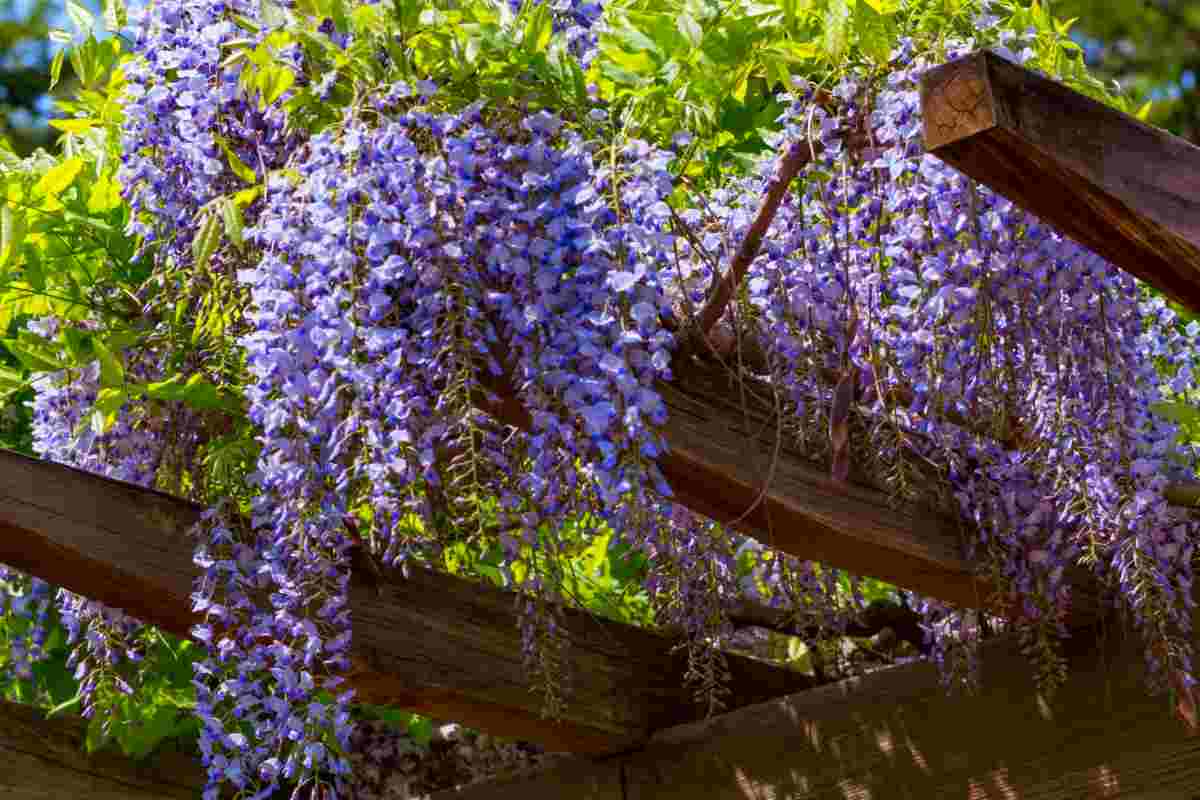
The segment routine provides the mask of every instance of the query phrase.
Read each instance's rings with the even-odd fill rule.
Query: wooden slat
[[[1200,148],[987,52],[978,52],[927,71],[920,84],[926,150],[989,187],[1193,311],[1200,311]]]
[[[1069,652],[1069,683],[1049,705],[1040,701],[1032,688],[1031,669],[1011,637],[989,642],[982,655],[983,689],[977,696],[946,696],[930,663],[899,666],[659,733],[644,750],[601,762],[577,759],[548,771],[434,795],[434,800],[549,800],[567,796],[558,789],[563,781],[600,788],[615,771],[624,790],[619,796],[600,790],[569,795],[597,800],[740,800],[777,798],[791,800],[914,800],[974,798],[1037,800],[1120,798],[1127,800],[1192,800],[1200,794],[1200,737],[1189,736],[1164,699],[1146,695],[1140,642],[1112,633],[1106,641],[1080,635]]]
[[[357,571],[351,589],[354,673],[350,679],[361,699],[395,705],[442,719],[452,719],[493,734],[537,742],[555,750],[603,754],[627,749],[644,740],[651,732],[701,715],[682,684],[687,659],[668,638],[568,609],[565,615],[570,692],[563,721],[543,720],[535,682],[523,664],[514,593],[431,571],[413,569],[407,579],[389,571],[380,585]],[[199,507],[161,493],[0,450],[0,561],[184,636],[196,619],[190,609],[193,544],[187,532],[200,513]],[[808,676],[731,654],[732,688],[731,707],[739,707],[812,685]]]
[[[670,449],[658,462],[679,503],[721,522],[735,521],[736,528],[766,544],[791,554],[888,581],[946,601],[977,608],[988,595],[987,586],[973,578],[972,566],[962,557],[962,534],[956,521],[924,507],[894,504],[883,492],[857,484],[838,484],[831,480],[828,470],[810,461],[791,444],[785,432],[777,442],[777,419],[763,386],[752,385],[744,398],[736,381],[722,370],[697,364],[677,365],[674,381],[657,386],[669,410],[664,432]],[[761,490],[770,478],[768,491]]]
[[[195,800],[204,786],[204,774],[197,760],[169,749],[160,748],[151,759],[136,762],[109,750],[87,755],[83,750],[84,723],[77,718],[45,719],[42,713],[30,707],[0,701],[0,796],[7,800],[65,800],[69,798],[86,798],[90,800]]]

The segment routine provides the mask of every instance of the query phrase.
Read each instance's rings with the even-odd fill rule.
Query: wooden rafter
[[[983,50],[925,72],[920,85],[926,150],[992,189],[1193,311],[1200,311],[1200,149],[1194,145]]]
[[[1068,645],[1068,683],[1049,701],[1039,696],[1032,684],[1031,670],[1015,639],[1006,636],[984,644],[981,655],[982,688],[975,694],[948,695],[931,663],[901,665],[658,733],[643,750],[604,760],[576,759],[543,772],[435,794],[432,800],[652,800],[779,798],[839,800],[850,798],[1020,798],[1024,800],[1063,800],[1082,797],[1157,800],[1192,798],[1200,784],[1200,737],[1190,735],[1163,697],[1151,697],[1145,688],[1142,644],[1125,631],[1111,630],[1106,637],[1083,631]]]
[[[85,753],[83,747],[85,732],[83,721],[76,718],[46,719],[42,713],[30,707],[0,701],[0,796],[8,800],[65,800],[72,798],[95,800],[195,800],[204,785],[204,773],[196,758],[162,747],[149,759],[137,763],[114,752]]]
[[[785,431],[770,397],[770,387],[747,377],[740,381],[727,370],[695,360],[674,364],[674,379],[656,386],[669,410],[663,432],[669,449],[657,462],[672,489],[674,500],[785,553],[887,581],[963,607],[982,608],[992,600],[991,586],[962,554],[965,532],[958,521],[927,506],[894,502],[885,492],[860,483],[832,481],[828,470],[800,453]],[[480,400],[480,407],[509,424],[528,429],[529,415],[509,393],[496,405]],[[1080,583],[1075,592],[1076,625],[1090,621],[1099,607],[1091,583]]]
[[[687,656],[668,637],[567,609],[564,617],[569,649],[567,709],[563,721],[544,720],[536,682],[524,665],[514,593],[441,573],[414,568],[406,578],[385,569],[382,584],[369,571],[357,570],[351,587],[353,684],[362,700],[397,706],[441,719],[452,719],[498,735],[534,741],[556,750],[602,753],[624,750],[644,740],[651,732],[703,714],[683,684]],[[0,561],[185,637],[198,618],[191,611],[193,543],[188,533],[202,509],[176,497],[0,450]],[[731,707],[738,707],[812,685],[809,676],[731,654]]]

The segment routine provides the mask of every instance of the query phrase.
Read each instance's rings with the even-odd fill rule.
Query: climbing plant
[[[98,23],[77,9],[72,65],[82,87],[61,109],[62,155],[5,159],[0,315],[8,355],[0,390],[31,403],[31,447],[41,456],[196,499],[211,507],[197,531],[194,646],[172,641],[120,612],[6,571],[6,662],[19,678],[68,645],[83,711],[120,724],[149,695],[192,710],[212,798],[226,785],[240,797],[266,798],[285,784],[312,797],[351,796],[352,692],[346,689],[350,551],[393,566],[422,562],[518,590],[526,655],[553,715],[570,702],[566,646],[557,632],[562,603],[682,633],[689,649],[689,680],[710,710],[720,710],[730,608],[745,598],[787,607],[822,639],[840,635],[866,600],[900,599],[924,613],[930,655],[952,687],[973,683],[974,645],[988,628],[1013,626],[1046,693],[1066,677],[1059,651],[1071,598],[1065,571],[1078,564],[1102,579],[1145,635],[1153,685],[1190,688],[1190,584],[1196,522],[1162,495],[1167,480],[1192,473],[1194,453],[1177,424],[1195,385],[1191,358],[1200,324],[1186,324],[1126,274],[922,151],[917,81],[926,68],[982,46],[1128,111],[1129,103],[1088,76],[1067,26],[1036,4],[974,0],[622,0],[582,3],[156,0],[134,11],[110,0],[104,22],[122,37],[96,38]],[[845,481],[850,475],[962,519],[974,558],[996,589],[989,614],[954,608],[765,548],[677,503],[657,466],[668,412],[657,387],[698,359],[724,363],[783,419],[776,434]],[[162,658],[193,664],[190,681],[156,682]],[[166,713],[156,732],[160,738],[187,724]],[[66,642],[49,633],[60,617]]]

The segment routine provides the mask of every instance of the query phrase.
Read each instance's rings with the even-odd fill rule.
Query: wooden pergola
[[[1200,798],[1200,746],[1160,698],[1148,697],[1142,684],[1141,645],[1127,630],[1108,630],[1091,586],[1078,581],[1068,684],[1050,704],[1038,697],[1014,639],[1002,637],[985,644],[980,695],[947,699],[931,664],[898,665],[843,683],[815,688],[806,675],[732,655],[730,713],[704,721],[681,684],[685,665],[666,637],[567,610],[572,692],[562,721],[545,721],[522,662],[512,593],[437,573],[415,570],[407,577],[356,570],[351,595],[354,673],[349,678],[360,697],[579,754],[579,760],[548,772],[460,791],[467,800],[514,798],[925,798]],[[1200,149],[990,54],[978,53],[927,72],[921,90],[927,149],[1190,308],[1200,310]],[[679,502],[787,553],[879,578],[961,606],[976,607],[990,592],[963,556],[958,522],[917,506],[897,508],[875,488],[831,481],[827,471],[776,441],[774,409],[743,405],[727,373],[695,361],[673,365],[674,381],[659,387],[670,411],[665,434],[671,449],[659,462]],[[194,573],[187,531],[201,510],[177,498],[14,454],[0,453],[0,561],[184,636],[195,619],[188,598]],[[509,396],[488,410],[513,425],[527,424],[527,413]],[[1192,484],[1170,488],[1170,501],[1193,506],[1200,494]],[[70,760],[57,751],[41,754],[46,765]],[[1189,698],[1180,698],[1181,714],[1195,713]]]

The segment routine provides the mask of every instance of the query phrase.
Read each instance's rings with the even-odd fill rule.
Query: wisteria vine
[[[648,557],[646,584],[661,623],[686,635],[695,689],[712,712],[720,708],[730,609],[745,596],[792,609],[824,637],[838,635],[863,604],[858,578],[763,548],[675,503],[657,466],[667,409],[655,386],[671,379],[680,341],[740,250],[784,157],[802,147],[811,154],[774,215],[729,309],[706,339],[719,356],[737,349],[744,378],[768,387],[787,421],[778,435],[833,470],[960,517],[971,532],[970,552],[996,587],[987,615],[919,598],[933,655],[949,684],[974,681],[974,642],[1003,617],[1016,628],[1046,690],[1061,684],[1071,570],[1086,569],[1109,584],[1145,638],[1152,682],[1190,689],[1194,517],[1165,500],[1167,481],[1188,476],[1195,458],[1154,404],[1195,393],[1192,360],[1200,325],[1180,326],[1173,312],[1112,265],[921,150],[918,78],[927,67],[984,43],[1018,63],[1032,57],[1021,38],[985,14],[976,20],[979,39],[924,49],[905,36],[882,73],[848,66],[829,87],[796,78],[775,97],[783,110],[766,154],[747,171],[701,187],[684,177],[694,138],[685,132],[658,144],[638,138],[592,85],[571,109],[535,109],[493,97],[458,103],[456,94],[342,20],[314,20],[304,45],[276,35],[295,19],[248,0],[156,0],[136,15],[133,60],[124,68],[122,185],[143,255],[161,268],[160,290],[190,310],[193,277],[223,286],[245,312],[229,328],[244,359],[244,405],[258,444],[248,516],[230,498],[213,506],[197,531],[194,637],[207,647],[194,680],[209,798],[229,784],[245,797],[267,798],[284,784],[315,797],[349,796],[357,746],[348,687],[350,552],[359,548],[387,566],[433,560],[455,541],[497,540],[509,577],[521,562],[526,658],[546,680],[549,710],[569,700],[568,661],[555,634],[563,529],[585,517]],[[186,406],[131,398],[101,434],[87,421],[101,384],[99,363],[37,379],[34,442],[39,455],[146,486],[161,486],[171,465],[188,464],[220,431]],[[122,661],[139,660],[139,623],[63,591],[57,608],[78,648],[72,658],[89,695],[101,682],[132,692]],[[608,29],[600,3],[554,3],[555,57],[591,64]],[[21,676],[41,651],[51,587],[4,571],[0,600],[33,621],[9,657]],[[158,379],[176,354],[160,346],[123,354],[126,372],[142,381]],[[375,73],[352,72],[338,54],[373,52]],[[69,322],[44,318],[29,329],[51,342]],[[739,554],[758,559],[739,582]]]

